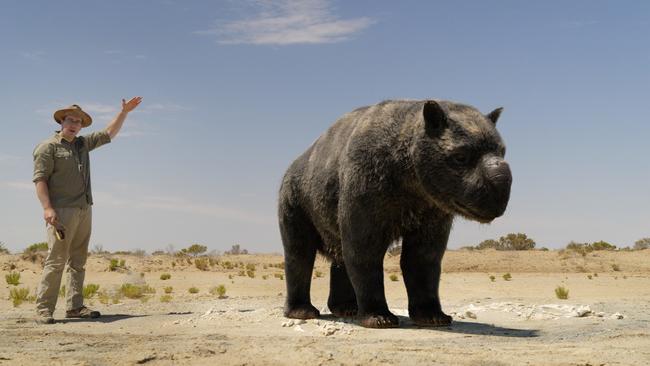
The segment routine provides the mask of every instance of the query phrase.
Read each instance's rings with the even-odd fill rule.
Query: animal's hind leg
[[[330,283],[330,291],[328,301],[328,306],[333,315],[340,317],[353,317],[357,315],[358,310],[357,301],[353,287],[351,283],[344,264],[334,262],[331,264]]]
[[[310,287],[313,268],[318,247],[322,247],[322,241],[314,226],[301,209],[295,207],[281,206],[280,213],[280,229],[284,248],[287,295],[284,312],[285,316],[289,318],[304,319],[316,318],[320,316],[319,311],[311,304],[310,295]]]

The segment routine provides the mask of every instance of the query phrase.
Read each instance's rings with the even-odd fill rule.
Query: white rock
[[[617,312],[617,313],[612,314],[610,317],[612,319],[622,319],[625,317],[622,314]]]
[[[585,306],[579,306],[575,311],[576,316],[579,317],[584,317],[588,316],[592,314],[592,312],[589,306],[587,305],[583,305]]]
[[[307,321],[303,319],[300,319],[296,321],[296,324],[306,324],[307,322]]]
[[[294,328],[295,331],[304,332],[304,330],[300,325],[296,325]]]

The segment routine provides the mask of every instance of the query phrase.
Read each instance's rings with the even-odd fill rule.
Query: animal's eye
[[[469,164],[471,160],[471,156],[469,153],[465,152],[460,152],[452,155],[452,162],[456,165],[467,165]]]

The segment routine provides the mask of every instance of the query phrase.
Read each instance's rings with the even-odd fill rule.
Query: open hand
[[[128,102],[124,99],[122,99],[122,111],[126,112],[130,112],[136,108],[141,102],[142,101],[142,97],[132,97]]]

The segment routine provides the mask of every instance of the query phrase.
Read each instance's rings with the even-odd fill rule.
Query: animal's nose
[[[492,156],[487,158],[485,162],[486,173],[489,179],[493,182],[499,184],[509,184],[512,180],[512,176],[511,171],[509,165],[506,161],[499,157]]]

